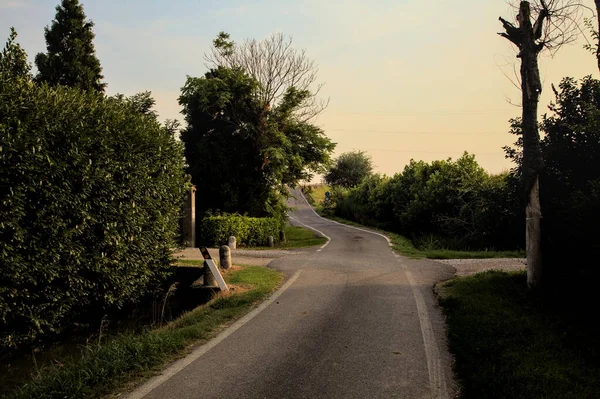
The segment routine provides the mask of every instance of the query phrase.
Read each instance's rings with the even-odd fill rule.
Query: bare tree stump
[[[231,250],[235,250],[236,248],[236,237],[234,236],[230,236],[228,241],[228,245]]]
[[[219,250],[220,266],[223,269],[228,269],[230,268],[232,264],[231,257],[231,253],[230,248],[226,245],[222,245]]]

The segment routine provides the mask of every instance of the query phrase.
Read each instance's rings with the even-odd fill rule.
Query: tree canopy
[[[5,73],[12,77],[19,77],[27,79],[31,78],[30,69],[31,71],[31,66],[27,60],[27,54],[16,40],[17,36],[17,33],[13,26],[10,29],[10,34],[6,44],[0,55],[0,73]]]
[[[342,154],[336,159],[334,164],[325,176],[325,180],[329,185],[340,186],[348,188],[359,185],[364,179],[372,173],[372,160],[367,154],[362,151],[355,151]]]
[[[62,4],[56,7],[56,16],[51,26],[45,28],[45,36],[47,47],[47,53],[38,53],[35,59],[35,63],[38,69],[37,81],[46,82],[52,85],[61,85],[79,88],[83,90],[89,90],[104,91],[106,84],[101,82],[103,78],[100,62],[96,56],[93,41],[95,36],[92,29],[94,25],[92,21],[87,20],[82,6],[78,0],[62,0]]]
[[[296,49],[292,46],[293,40],[282,33],[276,33],[260,41],[253,39],[248,39],[239,44],[233,41],[228,33],[220,32],[214,41],[210,52],[205,57],[210,67],[240,68],[260,83],[257,93],[258,97],[262,103],[272,108],[283,102],[289,89],[293,88],[299,92],[308,93],[302,97],[302,101],[294,109],[295,115],[302,120],[308,121],[324,110],[329,102],[318,98],[318,93],[324,84],[317,84],[318,65],[306,55],[306,51]]]
[[[324,165],[328,164],[334,145],[318,127],[294,117],[294,112],[310,93],[289,88],[280,104],[273,108],[267,106],[259,99],[260,83],[239,68],[220,67],[207,72],[202,78],[188,77],[179,100],[188,126],[181,132],[189,171],[199,191],[197,198],[197,212],[212,210],[246,213],[252,216],[283,215],[283,199],[287,194],[286,186],[294,185],[301,179],[309,179],[313,173],[324,171]]]

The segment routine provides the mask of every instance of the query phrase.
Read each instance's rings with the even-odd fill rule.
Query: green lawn
[[[223,273],[228,284],[246,289],[238,293],[234,291],[219,295],[208,303],[189,312],[162,328],[152,330],[139,334],[124,334],[109,340],[101,345],[90,344],[83,348],[79,355],[42,368],[36,377],[11,392],[0,393],[5,398],[98,398],[118,391],[157,372],[168,363],[189,351],[191,345],[202,343],[217,334],[225,325],[242,316],[276,289],[282,280],[282,274],[271,269],[253,266],[248,266]]]
[[[461,398],[516,398],[531,399],[536,398],[559,399],[600,398],[600,344],[598,327],[594,327],[596,317],[595,313],[582,311],[579,303],[561,310],[526,287],[526,276],[524,272],[510,273],[491,271],[467,277],[453,279],[438,286],[439,302],[447,316],[449,345],[455,359],[455,371],[462,389]]]
[[[310,247],[323,245],[327,240],[309,229],[301,226],[293,226],[287,225],[284,229],[286,237],[286,243],[275,243],[275,248],[265,247],[255,247],[243,248],[246,249],[264,250],[275,249],[288,249]]]

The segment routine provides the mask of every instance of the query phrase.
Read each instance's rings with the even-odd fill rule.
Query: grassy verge
[[[238,293],[233,292],[221,294],[207,304],[187,313],[164,327],[139,334],[128,334],[119,336],[101,345],[89,345],[84,348],[81,355],[67,359],[61,359],[61,363],[43,368],[39,371],[38,376],[12,392],[4,392],[2,398],[98,398],[127,386],[158,371],[169,362],[185,354],[192,345],[198,344],[214,336],[227,324],[240,317],[251,309],[255,304],[268,296],[282,281],[281,273],[262,267],[247,266],[223,274],[229,284],[237,288]]]
[[[455,358],[455,370],[462,388],[461,398],[600,398],[600,342],[597,337],[599,332],[590,313],[582,312],[580,306],[558,308],[526,288],[526,273],[485,272],[472,276],[453,279],[438,286],[439,301],[447,317],[449,344]]]
[[[291,226],[287,225],[284,229],[286,237],[286,243],[276,243],[274,248],[266,247],[262,247],[242,248],[245,249],[268,250],[271,249],[288,249],[299,248],[323,245],[327,240],[324,238],[316,234],[312,230],[299,226]]]
[[[369,229],[380,232],[388,237],[392,243],[394,250],[400,254],[412,258],[449,259],[474,259],[497,258],[521,258],[525,257],[525,251],[461,251],[437,248],[421,250],[415,247],[411,240],[401,235],[394,233],[366,226],[341,218],[324,214],[317,209],[318,213],[327,218],[349,225]]]

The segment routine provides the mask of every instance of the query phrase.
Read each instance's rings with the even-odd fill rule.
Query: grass
[[[204,265],[204,260],[198,260],[182,259],[178,259],[176,262],[177,265],[186,266],[199,266],[199,267]]]
[[[283,228],[286,236],[286,243],[276,243],[274,248],[264,247],[242,248],[245,249],[267,250],[272,249],[287,249],[300,248],[323,245],[327,241],[325,238],[318,235],[311,230],[300,226],[291,226],[289,225]]]
[[[322,185],[317,185],[312,187],[312,192],[311,197],[315,200],[316,204],[321,204],[324,200],[326,191],[331,191],[331,187],[327,185],[321,184]]]
[[[447,317],[449,345],[455,359],[455,371],[461,386],[461,398],[480,398],[600,398],[600,343],[593,313],[581,311],[581,303],[559,307],[526,288],[526,274],[522,272],[514,273],[491,271],[472,276],[453,279],[437,286],[439,301]]]
[[[402,235],[362,225],[358,223],[345,219],[320,213],[324,217],[349,225],[369,229],[380,232],[388,237],[392,243],[394,251],[402,255],[410,258],[449,259],[476,259],[499,258],[525,258],[525,251],[461,251],[439,248],[432,248],[423,250],[416,248],[412,240]]]
[[[126,334],[116,337],[101,345],[87,345],[78,356],[64,359],[51,366],[46,366],[39,371],[36,377],[12,391],[3,393],[3,398],[98,398],[130,386],[134,383],[157,372],[169,362],[189,351],[192,345],[197,345],[214,336],[226,325],[249,311],[257,302],[266,298],[282,281],[281,273],[263,267],[247,266],[239,269],[226,272],[224,276],[228,283],[238,288],[238,292],[222,293],[208,303],[189,312],[162,328],[152,330],[139,334]]]

